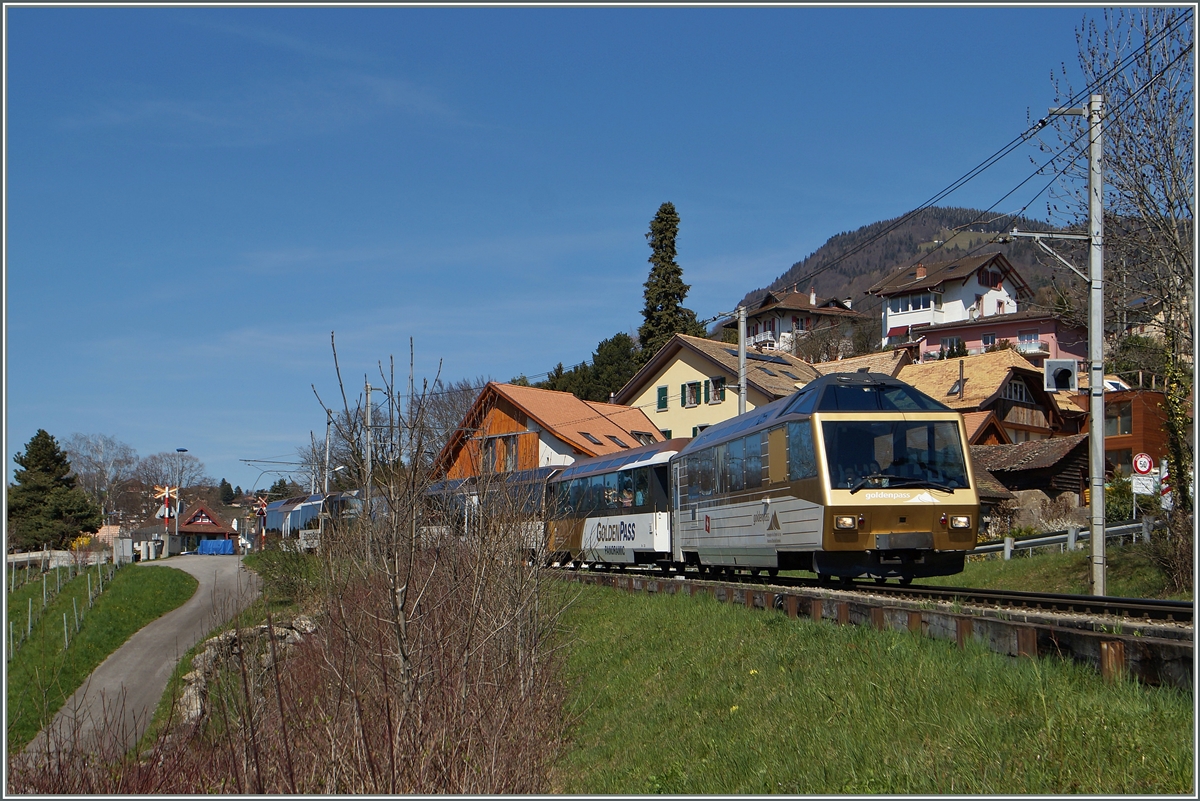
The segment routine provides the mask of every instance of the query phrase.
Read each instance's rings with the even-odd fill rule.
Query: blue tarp
[[[219,555],[232,555],[234,552],[233,541],[226,539],[207,539],[199,541],[197,552],[198,554]]]

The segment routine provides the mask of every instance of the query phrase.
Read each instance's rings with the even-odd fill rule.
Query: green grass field
[[[1019,552],[1010,559],[977,557],[969,560],[963,573],[955,576],[915,580],[917,584],[1018,590],[1070,594],[1088,594],[1090,576],[1089,553],[1086,549],[1063,553],[1049,547],[1033,553],[1026,551]],[[1152,561],[1148,544],[1138,543],[1121,546],[1110,545],[1107,550],[1108,569],[1106,579],[1108,596],[1120,597],[1192,599],[1192,595],[1171,595],[1161,572]]]
[[[565,585],[562,592],[579,593],[564,619],[569,631],[567,677],[571,693],[567,709],[574,718],[573,738],[555,771],[552,793],[801,794],[954,793],[1192,793],[1194,703],[1189,695],[1125,682],[1108,685],[1088,669],[1054,659],[1014,661],[973,644],[960,651],[953,644],[907,634],[801,620],[718,602],[707,596],[633,595],[604,588]]]
[[[169,567],[133,565],[120,568],[91,608],[87,609],[87,575],[81,575],[62,585],[62,591],[35,620],[31,637],[14,654],[8,665],[6,720],[9,754],[24,748],[95,668],[140,628],[186,601],[196,591],[197,581],[191,575]],[[27,603],[22,591],[36,592],[35,607],[41,608],[41,580],[10,595],[10,614],[24,624]],[[63,614],[66,613],[71,644],[64,653]],[[81,614],[80,631],[75,632],[75,601]],[[91,571],[94,590],[99,587],[94,567]]]
[[[1060,553],[1056,547],[1016,552],[1008,562],[999,555],[970,557],[963,573],[948,576],[914,579],[916,585],[970,587],[974,588],[1072,594],[1088,594],[1090,573],[1089,552],[1085,550]],[[1192,600],[1192,593],[1180,595],[1169,593],[1162,573],[1152,561],[1148,545],[1142,543],[1121,545],[1111,544],[1107,550],[1107,594],[1116,597],[1126,597]],[[786,575],[815,578],[815,574],[807,571],[786,571]]]

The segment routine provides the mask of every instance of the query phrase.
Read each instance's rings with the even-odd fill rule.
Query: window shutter
[[[707,404],[710,402],[710,381],[706,379],[703,385],[703,402]]]
[[[687,406],[687,384],[685,383],[681,385],[680,402],[681,406]]]
[[[668,389],[665,385],[657,388],[657,410],[666,410],[668,407]]]
[[[718,402],[723,402],[725,399],[725,385],[726,383],[724,378],[713,379],[717,382],[716,388],[717,390],[717,398]]]

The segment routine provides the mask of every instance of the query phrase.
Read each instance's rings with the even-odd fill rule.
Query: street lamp
[[[181,454],[178,460],[179,464],[179,481],[177,485],[179,492],[177,496],[175,519],[175,536],[178,543],[179,529],[178,519],[179,521],[180,506],[182,499],[183,459],[182,455],[189,451],[185,448],[177,448],[176,452]]]

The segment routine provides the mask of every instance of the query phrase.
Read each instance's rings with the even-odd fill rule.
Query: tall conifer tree
[[[54,548],[63,548],[83,532],[96,532],[103,521],[100,509],[76,483],[67,455],[53,436],[40,428],[26,446],[25,451],[14,456],[14,461],[22,468],[14,471],[15,483],[7,488],[8,510],[8,546],[27,550],[38,549],[44,544]]]
[[[646,235],[652,254],[649,259],[651,270],[645,283],[643,316],[644,320],[638,331],[639,342],[638,363],[643,365],[676,333],[704,337],[706,332],[693,311],[682,306],[690,287],[682,280],[682,269],[676,262],[676,241],[679,225],[679,216],[673,204],[665,201],[660,207],[650,225],[650,230]]]

